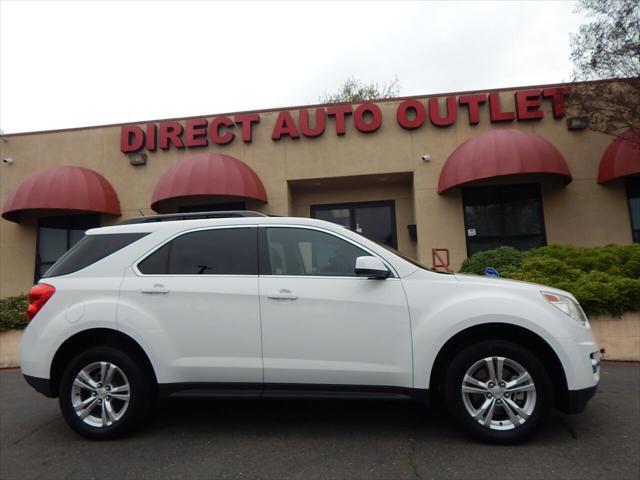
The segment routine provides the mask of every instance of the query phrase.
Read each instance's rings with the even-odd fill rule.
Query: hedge
[[[630,245],[611,245],[589,248],[564,245],[552,245],[533,249],[526,252],[520,252],[510,247],[500,247],[494,250],[477,253],[463,262],[461,273],[482,274],[485,268],[490,266],[496,268],[502,277],[547,285],[571,292],[579,301],[586,312],[591,315],[609,315],[618,316],[627,311],[640,311],[640,243]]]
[[[27,324],[26,313],[29,302],[26,295],[17,296],[5,298],[0,300],[0,333],[10,330],[17,329],[21,329],[25,328]]]

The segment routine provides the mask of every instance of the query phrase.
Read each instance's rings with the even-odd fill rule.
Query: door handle
[[[169,293],[170,289],[161,284],[157,283],[149,287],[145,287],[140,289],[141,294],[142,293],[151,294],[164,294]]]
[[[295,300],[299,297],[296,294],[287,289],[280,289],[279,291],[270,293],[266,296],[271,299],[282,300]]]

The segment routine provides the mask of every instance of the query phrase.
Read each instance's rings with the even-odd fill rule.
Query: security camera
[[[431,160],[431,158],[429,154],[425,154],[421,156],[421,160],[427,162]]]
[[[12,158],[3,158],[2,160],[3,164],[10,165],[11,165],[15,162],[14,161]]]

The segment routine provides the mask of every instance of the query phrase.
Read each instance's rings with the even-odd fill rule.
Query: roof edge
[[[336,103],[320,103],[269,108],[253,110],[245,110],[207,114],[201,114],[179,117],[161,118],[94,125],[83,127],[73,127],[57,129],[31,131],[8,133],[1,135],[2,138],[41,134],[57,133],[123,126],[127,125],[152,123],[164,121],[181,121],[191,119],[257,113],[265,113],[341,105],[354,105],[362,102],[340,102]],[[541,88],[619,82],[623,82],[634,78],[614,78],[609,79],[569,82],[564,82],[545,84],[505,87],[457,91],[394,97],[367,100],[367,102],[379,103],[426,98],[490,92],[499,92],[535,88]]]

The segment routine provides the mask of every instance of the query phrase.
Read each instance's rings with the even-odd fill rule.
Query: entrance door
[[[374,241],[397,249],[397,244],[395,214],[395,201],[385,201],[383,202],[367,202],[343,204],[315,205],[311,206],[311,217],[342,225],[353,230]]]
[[[356,385],[412,387],[412,364],[411,335],[408,309],[400,278],[390,278],[379,280],[357,277],[355,273],[356,257],[373,255],[351,242],[331,233],[311,228],[275,227],[260,227],[260,309],[261,313],[264,371],[265,388],[271,388],[275,384],[314,384],[351,386]]]

